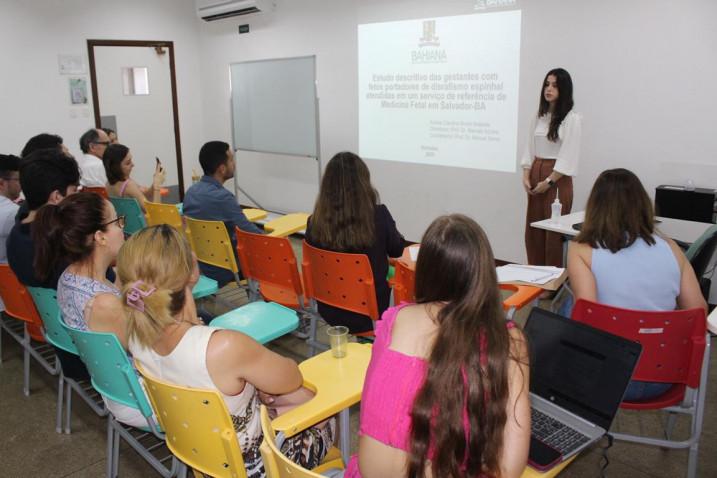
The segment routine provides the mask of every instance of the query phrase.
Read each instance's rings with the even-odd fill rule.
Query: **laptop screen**
[[[539,308],[533,307],[525,327],[530,350],[530,390],[542,398],[553,403],[586,420],[608,430],[616,413],[641,352],[641,345]]]

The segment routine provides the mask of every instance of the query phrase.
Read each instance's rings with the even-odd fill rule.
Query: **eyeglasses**
[[[122,229],[124,229],[126,223],[125,219],[125,215],[120,215],[115,219],[106,223],[101,224],[102,228],[112,224],[116,222],[118,226]]]
[[[7,181],[19,181],[19,177],[3,177],[5,176],[1,177],[1,178]]]
[[[103,145],[107,146],[111,144],[111,142],[109,141],[94,141],[91,143],[96,144]]]

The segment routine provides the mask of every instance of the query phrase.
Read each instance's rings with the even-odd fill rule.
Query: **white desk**
[[[655,217],[659,222],[656,226],[657,229],[670,238],[687,243],[692,243],[714,224],[659,217]],[[584,211],[581,211],[562,216],[556,221],[547,219],[530,223],[532,227],[558,233],[569,237],[573,237],[577,235],[579,231],[575,230],[572,226],[584,221]]]
[[[717,334],[717,308],[716,308],[708,315],[707,320],[707,326],[708,330],[712,333]]]

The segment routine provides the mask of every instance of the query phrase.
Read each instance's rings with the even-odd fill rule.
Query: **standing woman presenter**
[[[562,266],[562,248],[560,234],[530,227],[530,223],[549,218],[551,214],[551,206],[557,195],[562,205],[562,215],[570,213],[573,199],[573,187],[572,178],[577,172],[579,156],[581,129],[581,116],[573,110],[573,85],[569,73],[560,67],[547,72],[542,86],[538,113],[531,123],[530,134],[521,161],[523,172],[523,185],[528,195],[525,239],[528,259],[530,265],[543,265]]]

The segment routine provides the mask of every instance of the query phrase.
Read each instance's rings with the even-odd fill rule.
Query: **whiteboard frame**
[[[229,63],[229,100],[231,119],[232,148],[235,154],[239,151],[278,155],[305,158],[315,158],[317,166],[317,175],[318,185],[320,189],[322,174],[322,167],[320,143],[320,106],[317,83],[317,55],[305,55],[290,57],[268,58]],[[232,66],[237,64],[256,63],[271,61],[306,59],[308,58],[313,59],[314,72],[314,80],[313,84],[314,90],[315,112],[315,144],[316,156],[308,155],[293,154],[273,151],[238,148],[234,141],[235,121],[233,107],[233,103]],[[263,209],[260,203],[251,196],[239,185],[237,176],[234,175],[235,197],[240,192],[250,199],[254,204]]]

